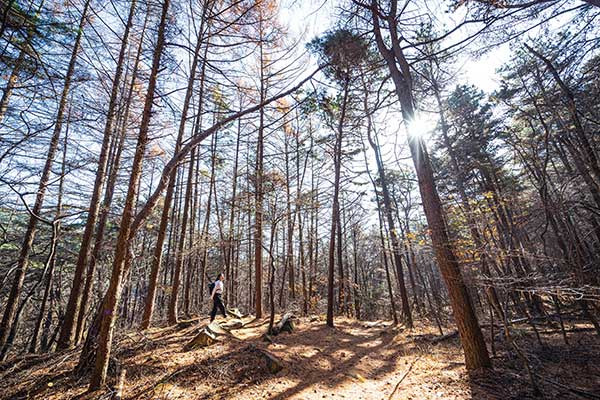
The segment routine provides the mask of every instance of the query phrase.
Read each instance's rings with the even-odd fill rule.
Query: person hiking
[[[210,313],[210,322],[212,323],[214,320],[219,309],[223,316],[227,318],[225,307],[222,300],[222,295],[224,288],[224,283],[225,277],[223,273],[220,273],[217,280],[214,282],[214,286],[212,290],[211,297],[213,301],[213,307]]]

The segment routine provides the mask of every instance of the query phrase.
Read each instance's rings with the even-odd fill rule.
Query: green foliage
[[[327,76],[336,81],[341,82],[349,80],[356,71],[367,60],[368,54],[368,45],[365,39],[357,34],[347,29],[341,28],[329,31],[322,36],[314,39],[306,46],[319,57],[321,64],[325,66],[324,71]]]

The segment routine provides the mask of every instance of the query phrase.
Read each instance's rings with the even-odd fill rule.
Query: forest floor
[[[410,331],[390,326],[389,322],[366,322],[337,317],[335,329],[325,327],[324,320],[315,317],[296,319],[294,333],[284,332],[273,338],[273,344],[262,339],[267,327],[267,320],[244,319],[245,327],[235,330],[211,346],[188,351],[183,348],[208,321],[204,319],[194,320],[176,327],[153,328],[142,333],[133,331],[119,336],[115,354],[127,371],[122,399],[391,399],[522,399],[535,398],[528,377],[521,361],[501,338],[497,337],[493,371],[467,374],[461,348],[456,335],[436,342],[440,334],[432,327],[418,325]],[[539,327],[544,346],[540,347],[531,331],[525,326],[518,326],[512,334],[530,359],[533,370],[538,375],[543,399],[600,398],[600,340],[583,324],[569,324],[569,328],[578,331],[569,334],[569,345],[565,345],[560,332],[553,328]],[[39,356],[17,357],[0,366],[1,399],[110,399],[113,391],[86,393],[87,378],[74,378],[71,371],[76,363],[79,349]],[[284,369],[275,374],[270,373],[261,351],[265,350],[281,360]],[[115,380],[114,376],[108,382],[111,388]]]

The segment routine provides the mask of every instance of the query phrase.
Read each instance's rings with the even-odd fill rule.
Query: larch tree
[[[12,325],[15,323],[14,319],[28,266],[30,252],[34,240],[40,212],[44,202],[46,192],[50,179],[51,170],[59,143],[59,139],[64,121],[65,113],[68,103],[69,94],[79,52],[85,25],[87,21],[90,4],[90,0],[86,0],[79,19],[78,29],[72,49],[69,64],[64,79],[53,131],[47,153],[34,204],[31,210],[31,214],[19,255],[18,263],[10,293],[6,303],[0,327],[0,348],[5,345]]]
[[[122,37],[121,45],[118,57],[108,105],[101,147],[93,190],[91,195],[89,208],[75,271],[64,320],[58,342],[58,348],[67,348],[73,345],[76,333],[78,315],[81,310],[81,302],[85,285],[84,276],[87,265],[97,218],[100,209],[102,189],[105,182],[109,148],[115,122],[118,100],[118,95],[125,62],[131,28],[136,10],[137,0],[131,0],[129,14]]]

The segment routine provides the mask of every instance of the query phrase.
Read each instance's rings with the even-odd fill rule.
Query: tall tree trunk
[[[406,287],[402,265],[402,255],[400,242],[393,215],[392,202],[387,183],[383,162],[378,144],[372,138],[370,130],[367,130],[367,139],[375,154],[376,161],[381,189],[383,204],[383,210],[387,223],[390,236],[390,240],[392,247],[392,254],[397,273],[398,285],[402,302],[402,315],[404,323],[410,328],[413,326],[412,315],[410,308]]]
[[[399,321],[396,309],[396,305],[392,286],[391,275],[389,271],[386,242],[384,235],[384,221],[382,215],[381,199],[377,189],[376,181],[374,180],[370,171],[366,154],[366,149],[364,145],[364,139],[360,138],[363,142],[363,153],[365,157],[365,165],[368,176],[372,183],[376,198],[377,212],[379,223],[379,233],[381,244],[381,253],[386,276],[386,280],[392,311],[392,315],[395,325],[397,325]],[[358,285],[358,279],[356,247],[357,244],[355,236],[357,234],[353,231],[354,250],[355,268],[355,285]],[[367,123],[367,135],[369,138],[372,127],[370,117]],[[355,292],[355,307],[358,315],[360,309],[356,298],[357,294]],[[365,96],[365,106],[367,105]]]
[[[381,207],[380,201],[378,199],[377,204],[378,208],[379,228],[379,232],[381,244],[381,250],[386,277],[386,281],[391,304],[393,320],[395,325],[398,324],[399,320],[397,314],[395,302],[394,295],[392,288],[391,276],[390,275],[387,256],[387,248],[384,237],[383,228],[384,224],[382,216]]]
[[[402,305],[402,317],[405,324],[410,328],[413,326],[412,316],[403,272],[401,247],[393,216],[392,203],[382,157],[377,138],[373,139],[372,134],[372,123],[368,102],[368,89],[363,79],[364,99],[363,103],[364,111],[369,115],[367,118],[367,139],[374,152],[381,191],[383,203],[383,213],[387,222],[392,248],[392,255],[396,268],[396,272]],[[397,318],[394,311],[394,319],[397,324]],[[378,191],[373,180],[374,190]],[[378,198],[378,207],[381,205]]]
[[[275,313],[274,289],[275,273],[275,261],[273,253],[273,249],[276,238],[276,233],[277,221],[272,221],[269,246],[268,250],[269,256],[269,300],[270,310],[269,319],[269,323],[267,331],[269,334],[273,334],[274,319]]]
[[[112,85],[102,143],[97,168],[96,176],[92,193],[85,226],[75,269],[72,286],[57,347],[62,349],[71,347],[74,343],[78,316],[81,306],[85,270],[87,265],[93,235],[100,204],[100,198],[105,179],[108,160],[109,146],[111,139],[118,101],[118,95],[128,44],[129,35],[135,13],[137,0],[132,0],[127,21],[124,32],[114,78]]]
[[[259,121],[257,145],[255,175],[255,197],[254,246],[255,280],[255,316],[257,319],[262,318],[262,251],[263,229],[262,225],[263,221],[263,179],[264,137],[264,111],[261,107],[259,111]],[[265,96],[265,85],[263,44],[261,39],[259,44],[260,56],[260,102],[263,103]],[[262,25],[261,28],[261,38],[262,36]]]
[[[380,26],[380,11],[376,0],[371,0],[371,13],[377,46],[387,65],[395,86],[397,96],[401,106],[403,119],[409,132],[408,143],[417,175],[420,192],[438,265],[447,286],[455,320],[465,354],[466,368],[470,370],[492,366],[482,333],[466,286],[463,280],[458,261],[448,235],[441,202],[436,188],[429,156],[422,138],[415,134],[411,125],[415,118],[415,113],[412,92],[412,84],[409,65],[405,58],[401,47],[396,24],[397,0],[392,0],[390,15],[387,20],[392,48],[388,48],[383,39]]]
[[[195,157],[195,150],[192,154],[189,167],[187,181],[183,214],[180,230],[179,242],[176,252],[176,258],[175,271],[173,280],[170,300],[168,312],[168,322],[171,324],[178,324],[178,300],[181,272],[183,267],[187,225],[188,221],[190,205],[192,198],[192,193]]]
[[[75,344],[80,343],[85,327],[85,322],[87,318],[89,309],[89,300],[91,295],[97,263],[102,253],[104,242],[104,235],[116,186],[125,140],[127,135],[130,112],[137,75],[142,54],[143,40],[149,18],[149,13],[147,10],[140,35],[136,52],[136,56],[131,74],[131,79],[128,85],[127,94],[125,98],[125,107],[121,120],[120,132],[116,150],[110,165],[110,171],[108,177],[102,206],[99,213],[94,240],[94,246],[88,264],[86,272],[85,287],[83,291],[80,310],[78,314],[77,325],[75,339]]]
[[[142,40],[140,39],[138,50],[127,95],[125,108],[120,124],[118,138],[114,138],[114,153],[110,162],[110,170],[107,181],[102,205],[99,211],[98,219],[92,252],[88,262],[85,279],[85,286],[82,293],[81,305],[77,318],[77,323],[73,345],[79,344],[82,339],[89,310],[89,300],[91,296],[97,264],[101,256],[104,243],[104,235],[110,211],[121,163],[121,159],[127,134],[128,123],[131,103],[139,63],[141,55],[141,50]],[[148,21],[148,13],[145,20]]]
[[[330,327],[334,327],[334,282],[335,274],[334,270],[335,264],[335,252],[336,232],[340,216],[339,195],[341,171],[342,145],[342,138],[349,93],[349,79],[344,80],[343,96],[340,115],[336,132],[333,157],[334,157],[334,191],[332,203],[332,210],[331,225],[328,258],[328,285],[327,308],[327,315],[326,324]]]
[[[56,248],[58,240],[58,236],[60,229],[60,222],[58,222],[62,209],[62,202],[64,183],[64,178],[66,174],[66,159],[68,139],[68,135],[66,133],[65,136],[63,146],[63,154],[61,168],[61,175],[59,183],[57,202],[55,216],[55,225],[53,228],[55,231],[54,240],[50,251],[49,264],[45,282],[45,287],[41,303],[39,306],[39,311],[32,334],[29,349],[29,353],[35,353],[37,350],[38,338],[46,309],[47,303],[52,289],[54,272],[56,265]]]
[[[294,301],[296,297],[296,280],[294,268],[293,239],[294,235],[295,216],[296,209],[294,209],[294,213],[292,213],[291,204],[290,186],[289,149],[288,142],[289,138],[289,134],[284,132],[285,136],[285,159],[286,181],[286,195],[287,217],[287,247],[285,259],[287,267],[289,270],[289,287],[291,298]]]
[[[229,218],[229,230],[227,238],[228,252],[226,259],[227,275],[228,282],[230,286],[229,290],[225,291],[226,301],[228,303],[235,292],[234,288],[235,279],[232,279],[233,271],[233,263],[235,248],[234,243],[234,219],[236,214],[237,200],[238,168],[241,137],[242,127],[241,120],[237,120],[237,127],[236,146],[234,159],[232,183],[231,208]],[[243,104],[241,91],[239,92],[240,100],[240,109],[242,108]]]
[[[102,312],[98,340],[98,347],[94,369],[90,381],[90,390],[99,389],[105,382],[111,350],[114,326],[116,319],[116,308],[121,297],[123,276],[126,260],[130,246],[132,227],[134,221],[135,199],[138,189],[138,184],[142,171],[143,160],[148,139],[149,126],[152,114],[152,109],[155,93],[157,78],[164,46],[167,17],[170,0],[164,0],[162,10],[150,76],[144,106],[132,169],[119,232],[109,287],[102,304]]]
[[[162,263],[162,258],[163,250],[175,188],[177,169],[174,169],[169,180],[169,184],[167,188],[160,220],[157,239],[152,259],[151,269],[148,284],[148,290],[145,298],[143,316],[142,315],[141,329],[148,329],[151,323],[154,307],[160,267]],[[186,125],[187,117],[192,97],[199,56],[202,44],[203,28],[208,5],[205,4],[203,14],[190,69],[190,75],[188,78],[188,82],[181,115],[175,147],[175,154],[180,150]],[[204,81],[205,63],[203,63],[201,76],[199,104],[202,104]],[[199,115],[203,109],[200,105],[198,111]]]
[[[346,296],[345,289],[345,276],[344,272],[343,251],[343,236],[342,225],[343,213],[342,211],[345,207],[341,206],[338,211],[337,227],[336,232],[337,239],[336,242],[336,255],[338,267],[338,300],[337,307],[339,313],[345,313],[345,300]]]
[[[209,242],[209,229],[212,213],[213,196],[215,199],[215,204],[217,200],[215,191],[215,176],[217,140],[217,135],[215,134],[212,138],[210,149],[211,165],[209,188],[209,190],[205,215],[201,236],[202,249],[201,264],[202,271],[201,272],[201,287],[205,289],[205,283],[204,279],[207,274],[207,262]],[[204,297],[204,289],[201,292],[201,302]]]
[[[199,174],[200,166],[199,160],[200,156],[200,148],[197,148],[192,151],[195,164],[194,169],[193,179],[191,183],[193,187],[190,221],[189,225],[190,225],[187,250],[187,264],[185,285],[184,292],[184,312],[187,318],[191,316],[190,311],[192,307],[192,283],[196,272],[197,260],[197,255],[194,250],[195,248],[194,244],[196,232],[195,233],[197,215],[198,201]]]
[[[353,288],[354,310],[354,315],[357,320],[361,320],[360,303],[360,299],[358,289],[359,285],[358,278],[358,253],[357,226],[352,227],[353,254]],[[393,294],[391,290],[391,279],[389,279],[389,269],[386,269],[387,273],[388,289],[391,298],[393,299]],[[394,315],[396,316],[395,321],[397,321],[397,315],[395,312],[395,303],[394,305]]]
[[[0,323],[0,348],[5,344],[12,325],[28,267],[30,251],[35,237],[36,228],[38,220],[36,216],[40,215],[50,177],[51,169],[54,160],[62,127],[64,114],[77,59],[79,53],[81,40],[83,33],[83,29],[87,19],[87,14],[91,0],[86,0],[82,12],[79,22],[79,26],[71,54],[68,68],[65,76],[64,85],[58,105],[58,109],[53,132],[46,157],[46,160],[38,186],[35,203],[32,209],[32,215],[29,220],[19,255],[13,283],[7,299],[2,320]]]

